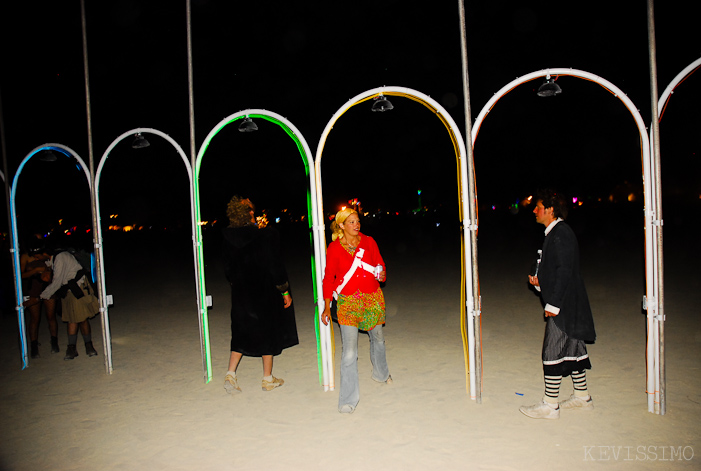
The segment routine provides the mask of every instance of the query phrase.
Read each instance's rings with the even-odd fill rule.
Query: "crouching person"
[[[89,357],[96,356],[97,352],[93,346],[89,319],[95,316],[99,311],[100,305],[93,288],[88,279],[90,275],[70,252],[65,251],[52,256],[51,265],[53,272],[53,280],[40,295],[40,299],[50,299],[55,292],[61,300],[62,320],[68,323],[68,345],[64,360],[71,360],[78,356],[76,345],[79,327],[85,344],[86,353]]]

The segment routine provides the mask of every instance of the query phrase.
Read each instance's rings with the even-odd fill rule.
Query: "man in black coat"
[[[585,287],[580,272],[580,262],[578,242],[572,229],[564,221],[567,215],[567,204],[563,196],[551,190],[544,190],[537,195],[534,212],[537,222],[545,226],[545,238],[537,273],[529,276],[529,283],[539,291],[543,302],[546,325],[542,355],[545,384],[545,395],[539,404],[521,407],[520,411],[530,418],[559,419],[560,409],[593,410],[593,402],[587,388],[585,370],[592,368],[585,343],[593,343],[596,337],[592,315]],[[560,385],[563,376],[572,376],[574,392],[570,398],[558,403]]]

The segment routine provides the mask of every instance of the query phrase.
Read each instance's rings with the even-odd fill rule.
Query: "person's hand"
[[[330,321],[330,308],[328,307],[326,307],[321,315],[321,320],[324,325],[328,325]]]
[[[529,282],[531,285],[539,287],[539,281],[537,276],[533,276],[529,275],[528,280],[529,278]]]
[[[37,301],[36,297],[31,299],[27,299],[29,300],[23,302],[22,305],[25,308],[27,308],[35,305],[40,303],[42,300],[40,297]]]
[[[52,279],[52,271],[49,269],[47,269],[43,271],[42,272],[40,276],[40,277],[43,282],[50,282]]]
[[[290,307],[292,304],[292,299],[290,294],[285,294],[287,295],[283,295],[284,307],[285,309]]]
[[[381,282],[385,282],[386,280],[386,272],[384,269],[380,274],[378,278],[378,281]]]
[[[545,317],[554,317],[558,315],[556,314],[548,311],[544,311],[545,313]]]

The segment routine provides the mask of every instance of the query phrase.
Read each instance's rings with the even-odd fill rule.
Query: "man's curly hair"
[[[233,196],[227,206],[227,215],[230,222],[229,227],[235,228],[250,224],[252,219],[250,212],[251,210],[255,211],[255,207],[250,199],[237,196]]]

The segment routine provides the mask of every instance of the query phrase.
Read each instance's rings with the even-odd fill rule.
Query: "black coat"
[[[281,257],[278,231],[271,227],[260,229],[253,225],[236,228],[226,228],[223,233],[223,252],[226,276],[231,286],[231,327],[232,331],[231,350],[248,356],[279,355],[283,349],[298,344],[298,339],[293,305],[285,310],[281,291],[287,290],[287,274]]]
[[[553,227],[544,240],[542,258],[538,274],[541,296],[544,303],[560,308],[560,313],[554,318],[555,324],[571,338],[593,343],[596,338],[592,313],[584,284],[580,272],[580,260],[578,243],[575,235],[571,228],[563,220]]]

